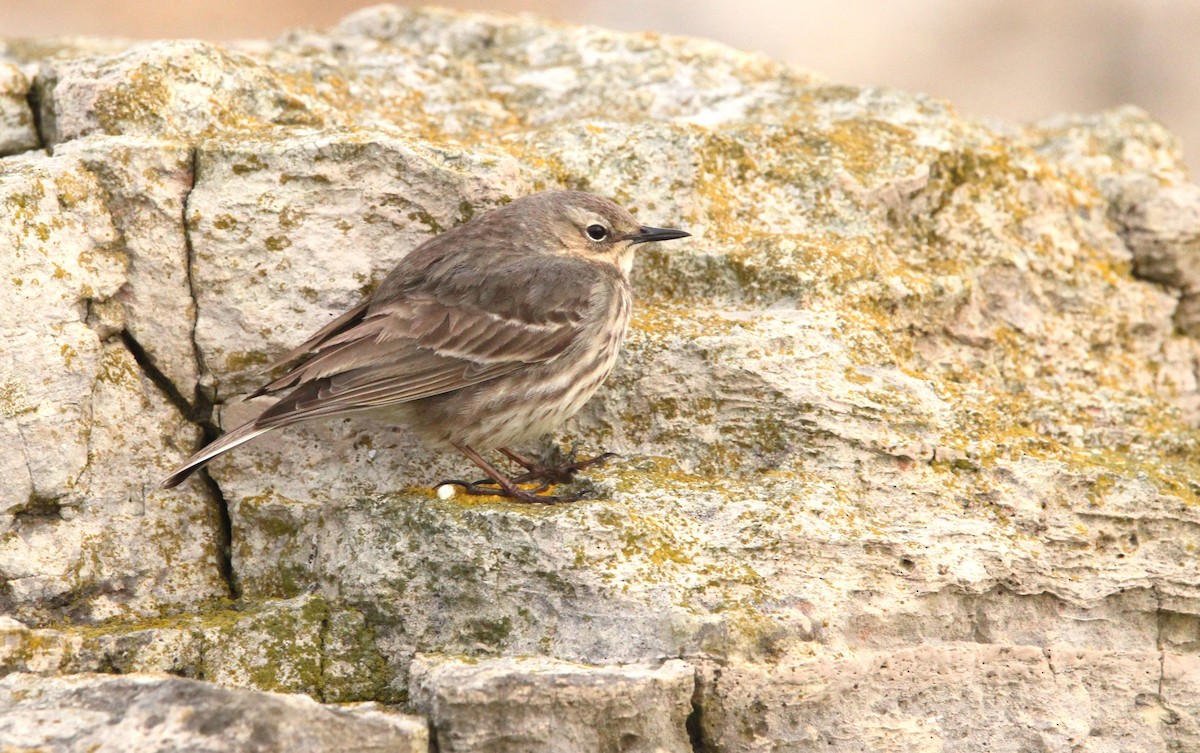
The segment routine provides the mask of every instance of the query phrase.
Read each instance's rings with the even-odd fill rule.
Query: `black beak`
[[[661,241],[690,237],[690,233],[676,229],[641,226],[639,232],[630,237],[632,244]]]

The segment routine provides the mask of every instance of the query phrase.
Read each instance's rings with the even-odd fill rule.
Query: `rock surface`
[[[863,652],[847,658],[822,658],[776,663],[709,666],[701,682],[702,736],[715,742],[711,751],[753,751],[974,750],[1018,753],[1033,750],[1187,750],[1200,732],[1200,711],[1191,692],[1200,663],[1195,656],[1175,656],[1165,663],[1161,654],[1152,652],[1101,652],[1078,648],[972,644],[912,647],[897,651]],[[996,720],[981,726],[979,719]]]
[[[33,149],[39,145],[39,139],[34,123],[34,117],[28,102],[29,86],[28,79],[17,66],[0,62],[0,157]]]
[[[428,714],[437,735],[437,750],[443,753],[512,749],[570,753],[613,751],[660,753],[691,753],[685,722],[691,713],[695,668],[676,659],[659,666],[590,667],[546,659],[497,659],[475,662],[419,657],[413,665],[413,699],[418,709]]]
[[[686,739],[707,749],[1159,750],[1200,748],[1193,666],[1200,651],[1200,382],[1199,189],[1189,184],[1174,138],[1133,107],[1017,127],[971,122],[940,101],[895,91],[827,84],[811,74],[705,42],[559,26],[540,21],[381,7],[360,12],[327,33],[295,32],[269,43],[55,41],[0,44],[0,154],[0,301],[0,546],[0,673],[167,672],[228,685],[308,694],[327,703],[366,700],[436,709],[472,688],[539,686],[541,667],[586,664],[570,677],[625,678],[635,699],[660,691],[644,666],[682,657],[699,672],[696,709],[685,729],[678,697],[636,745],[677,751]],[[588,477],[595,500],[539,510],[485,498],[438,500],[429,485],[471,472],[463,459],[418,448],[405,429],[357,419],[299,428],[242,448],[177,490],[159,491],[157,481],[208,435],[253,416],[261,404],[241,402],[272,358],[353,303],[417,242],[516,196],[557,185],[608,194],[653,224],[685,226],[692,240],[642,252],[635,266],[638,307],[626,353],[608,385],[555,440],[624,456]],[[549,749],[507,740],[497,750]]]
[[[12,673],[0,681],[0,749],[7,751],[44,751],[48,753],[114,753],[132,751],[172,753],[256,751],[260,753],[325,753],[334,749],[348,753],[428,753],[428,728],[422,719],[368,707],[327,708],[304,696],[291,696],[236,689],[174,677],[146,675],[72,675],[51,678]]]

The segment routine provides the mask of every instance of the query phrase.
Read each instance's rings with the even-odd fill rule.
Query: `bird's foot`
[[[513,479],[514,483],[525,483],[535,481],[542,481],[554,484],[570,483],[576,473],[594,465],[600,465],[613,458],[619,457],[618,453],[606,452],[587,460],[577,460],[577,448],[573,445],[566,457],[566,462],[558,465],[549,465],[538,462],[505,448],[500,448],[501,452],[514,462],[526,469],[527,473]]]
[[[437,486],[450,485],[460,487],[467,495],[484,496],[498,496],[513,499],[521,502],[533,504],[551,504],[580,501],[585,498],[581,495],[572,495],[562,496],[540,494],[551,487],[551,482],[545,482],[533,489],[525,489],[516,485],[517,479],[510,485],[505,485],[491,479],[484,479],[473,482],[469,482],[462,480],[453,479],[440,482]]]

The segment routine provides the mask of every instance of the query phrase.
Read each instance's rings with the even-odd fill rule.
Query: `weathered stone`
[[[272,69],[252,58],[196,40],[139,44],[106,58],[88,57],[57,61],[44,67],[39,74],[42,126],[46,142],[51,145],[98,133],[102,134],[184,139],[252,129],[273,125],[337,125],[336,114],[291,91]]]
[[[1200,186],[1189,184],[1163,187],[1154,177],[1144,176],[1125,181],[1112,213],[1121,228],[1123,237],[1133,254],[1133,271],[1138,277],[1160,283],[1179,292],[1180,300],[1174,318],[1176,326],[1191,337],[1200,336]]]
[[[8,617],[0,618],[0,676],[15,671],[42,674],[93,672],[140,673],[157,672],[208,680],[227,686],[286,692],[302,692],[329,702],[381,701],[394,702],[404,699],[407,693],[395,668],[390,668],[379,652],[373,629],[361,612],[339,608],[331,610],[323,598],[307,595],[295,599],[241,604],[238,609],[218,608],[202,612],[136,622],[113,622],[99,628],[34,629]]]
[[[428,714],[436,731],[437,748],[444,753],[495,750],[583,753],[619,750],[628,752],[685,753],[692,751],[685,724],[691,710],[695,670],[680,660],[667,661],[660,666],[631,666],[593,667],[543,659],[499,659],[470,663],[423,656],[414,663],[412,696],[417,707]]]
[[[1129,186],[1122,196],[1123,206],[1116,208],[1125,240],[1133,254],[1135,273],[1140,277],[1189,292],[1200,290],[1200,186],[1186,185],[1167,187],[1155,186],[1143,181]]]
[[[38,750],[50,753],[126,751],[155,752],[278,751],[292,753],[338,751],[382,751],[428,753],[428,730],[423,720],[367,706],[343,708],[324,707],[305,697],[231,689],[186,679],[149,675],[108,676],[98,675],[69,675],[55,679],[14,673],[0,680],[0,748],[7,750]]]
[[[296,32],[266,44],[51,42],[0,46],[0,57],[38,75],[30,83],[55,155],[32,152],[0,160],[0,327],[0,439],[20,452],[0,452],[0,608],[29,625],[5,627],[7,667],[38,672],[159,670],[326,699],[401,702],[434,673],[422,652],[501,663],[516,655],[630,666],[684,655],[707,671],[698,727],[713,745],[919,747],[937,739],[959,749],[1192,746],[1199,692],[1190,678],[1200,636],[1199,343],[1194,336],[1196,205],[1174,137],[1134,107],[1017,127],[975,123],[938,100],[887,90],[825,84],[808,73],[708,43],[476,15],[379,7],[356,14],[328,33]],[[366,293],[416,243],[512,197],[547,187],[583,188],[613,196],[651,223],[686,227],[692,240],[641,251],[635,266],[637,309],[626,352],[607,386],[556,439],[624,455],[578,484],[596,499],[542,510],[486,498],[435,498],[431,484],[476,473],[462,458],[417,447],[407,429],[364,417],[294,428],[238,450],[177,491],[159,492],[153,484],[216,423],[230,429],[266,404],[242,402],[263,366]],[[890,657],[926,687],[911,716],[894,701],[901,683],[879,664]],[[833,671],[859,678],[857,694],[824,677]],[[930,666],[959,679],[942,689]],[[436,691],[453,697],[453,672]]]
[[[63,671],[79,651],[83,643],[82,637],[70,635],[51,630],[35,630],[10,617],[0,616],[0,676],[15,672],[51,674]]]
[[[1200,723],[1194,713],[1194,696],[1189,690],[1178,694],[1174,683],[1198,666],[1195,658],[1146,652],[1110,652],[1055,646],[1046,647],[970,643],[930,646],[772,664],[704,665],[698,698],[701,710],[700,739],[705,751],[873,751],[954,750],[995,752],[1041,750],[1190,750],[1200,743]],[[1168,674],[1163,661],[1180,663]]]
[[[0,469],[0,609],[33,622],[67,618],[84,621],[141,615],[205,602],[229,594],[217,568],[215,509],[203,487],[173,494],[157,489],[158,477],[195,442],[196,432],[141,367],[121,335],[126,320],[147,321],[156,315],[146,310],[126,318],[121,300],[187,298],[186,285],[166,272],[170,265],[145,263],[184,248],[157,247],[150,252],[163,192],[152,191],[123,201],[108,192],[103,178],[89,168],[88,144],[52,157],[31,153],[5,159],[0,188],[0,206],[7,208],[0,236],[0,275],[7,292],[0,300],[4,348],[0,350],[0,422],[9,441]],[[113,159],[131,158],[148,177],[163,163],[160,151],[130,152],[126,144],[113,144],[106,154]],[[170,319],[170,308],[163,306],[163,321]]]
[[[0,157],[15,154],[37,148],[40,143],[33,116],[28,100],[29,86],[28,79],[17,66],[0,62]]]

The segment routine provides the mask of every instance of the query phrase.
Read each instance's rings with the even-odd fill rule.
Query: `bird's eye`
[[[589,238],[597,242],[605,240],[608,236],[608,229],[601,225],[597,224],[592,224],[587,227],[585,231]]]

